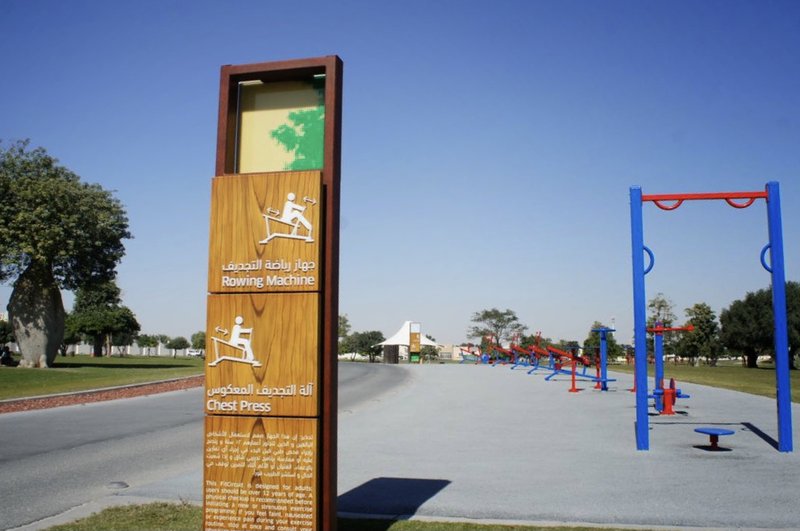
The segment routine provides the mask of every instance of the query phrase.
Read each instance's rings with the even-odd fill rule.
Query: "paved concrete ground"
[[[632,376],[620,374],[609,392],[594,391],[587,382],[579,394],[568,393],[569,378],[545,382],[543,373],[531,375],[502,366],[450,365],[403,366],[413,377],[408,384],[354,410],[339,412],[339,487],[341,511],[532,521],[549,521],[731,528],[800,528],[800,454],[779,453],[762,436],[776,436],[776,401],[746,394],[681,383],[680,387],[693,398],[679,402],[678,409],[684,413],[670,417],[651,417],[651,451],[636,451],[634,434],[635,398],[627,389],[632,386]],[[737,431],[735,435],[723,438],[721,445],[732,451],[712,453],[694,446],[708,445],[708,438],[692,431],[699,426],[721,426]],[[412,496],[397,496],[399,490]]]
[[[568,377],[545,383],[543,373],[527,375],[525,371],[472,365],[381,366],[382,377],[393,370],[401,383],[370,399],[344,400],[339,412],[339,511],[389,515],[414,515],[418,518],[580,523],[654,527],[688,527],[722,529],[800,529],[800,445],[795,434],[795,453],[778,453],[765,439],[776,436],[775,400],[688,384],[679,386],[693,398],[678,403],[679,416],[651,418],[651,451],[636,451],[634,433],[635,404],[631,376],[618,374],[609,392],[601,393],[585,382],[581,393],[570,394]],[[136,486],[25,529],[32,530],[82,516],[110,504],[137,503],[154,499],[200,501],[201,467],[196,472],[146,485]],[[712,453],[696,446],[706,446],[708,438],[692,431],[700,425],[727,427],[737,432],[720,443],[731,451]]]

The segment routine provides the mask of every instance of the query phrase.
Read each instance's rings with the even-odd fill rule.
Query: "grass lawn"
[[[774,367],[767,365],[763,367],[751,369],[745,368],[739,364],[733,365],[722,365],[715,367],[704,365],[694,367],[689,365],[665,363],[665,379],[668,383],[669,378],[675,378],[676,383],[687,382],[734,390],[768,397],[775,398],[776,386]],[[800,371],[790,371],[791,389],[791,397],[793,402],[800,402]],[[610,365],[609,370],[634,373],[634,364],[629,365]],[[648,365],[648,372],[651,386],[654,373],[654,365]]]
[[[114,507],[72,523],[51,527],[46,531],[139,531],[143,530],[160,531],[200,531],[202,524],[202,512],[200,508],[187,504],[154,503],[146,505]],[[459,523],[348,519],[338,518],[338,528],[342,531],[596,531],[598,528],[576,527],[546,527],[483,525]],[[607,531],[616,531],[609,528],[603,528]]]
[[[180,357],[148,357],[136,356],[95,358],[87,355],[56,357],[55,367],[46,369],[11,367],[0,367],[0,399],[19,398],[148,382],[203,374],[204,360],[198,358]]]

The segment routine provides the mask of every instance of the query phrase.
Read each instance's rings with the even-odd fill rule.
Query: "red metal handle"
[[[758,192],[731,192],[709,193],[659,194],[652,194],[642,195],[642,202],[650,201],[655,203],[658,208],[669,211],[677,209],[684,201],[691,200],[724,200],[732,207],[741,209],[746,208],[753,204],[756,199],[767,198],[767,191],[760,191]],[[746,200],[740,204],[734,200]],[[668,205],[662,202],[674,202]]]
[[[671,331],[694,331],[694,326],[690,324],[684,327],[661,327],[647,328],[647,331],[650,332],[661,333]]]

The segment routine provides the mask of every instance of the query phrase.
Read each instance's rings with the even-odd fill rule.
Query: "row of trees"
[[[346,314],[340,314],[338,322],[338,335],[339,339],[338,350],[340,354],[349,353],[357,354],[369,357],[370,363],[374,362],[378,357],[382,355],[382,347],[376,345],[384,341],[386,337],[379,331],[351,332],[352,327]]]
[[[774,319],[772,305],[772,293],[770,288],[764,288],[753,292],[747,292],[744,298],[736,300],[720,312],[719,319],[708,304],[700,302],[685,310],[687,320],[681,325],[676,325],[677,321],[672,303],[660,293],[648,303],[649,312],[648,328],[660,321],[666,327],[693,325],[695,331],[664,335],[664,353],[686,358],[695,363],[701,358],[706,359],[711,365],[715,365],[720,355],[743,358],[745,366],[756,369],[759,356],[768,356],[774,358]],[[800,283],[789,280],[786,284],[787,312],[790,369],[795,369],[794,359],[800,348]]]
[[[648,302],[647,328],[654,328],[658,322],[665,328],[693,326],[692,332],[668,332],[663,335],[665,354],[685,358],[695,365],[703,358],[711,365],[716,365],[719,356],[741,357],[748,368],[756,368],[759,356],[769,356],[774,358],[774,330],[771,288],[766,288],[753,292],[748,292],[744,298],[735,301],[720,313],[719,318],[707,303],[701,302],[685,309],[686,320],[680,323],[674,312],[674,304],[660,292]],[[519,320],[515,312],[509,309],[503,311],[493,308],[474,313],[471,319],[473,323],[468,330],[468,337],[480,339],[482,348],[486,348],[489,341],[513,341],[525,348],[533,344],[538,340],[543,344],[552,344],[566,350],[578,347],[578,341],[553,340],[524,334],[527,329]],[[794,359],[800,352],[800,283],[789,281],[786,285],[790,369],[795,369]],[[599,347],[601,334],[591,331],[605,326],[599,322],[594,322],[582,346],[585,352],[592,353]],[[612,358],[622,356],[630,346],[618,344],[612,333],[607,333],[608,356]],[[648,355],[653,352],[653,334],[648,332]]]
[[[492,308],[473,313],[471,319],[472,323],[467,332],[468,337],[480,340],[482,351],[486,351],[490,342],[495,344],[510,341],[526,349],[535,344],[552,345],[563,350],[571,351],[581,348],[588,353],[593,353],[600,347],[600,333],[591,331],[604,327],[603,323],[597,322],[593,323],[588,336],[581,345],[578,341],[561,339],[556,341],[550,338],[532,334],[526,335],[528,327],[520,322],[518,317],[512,309],[501,310]],[[624,355],[624,347],[618,344],[612,333],[607,333],[608,357],[618,357]]]
[[[150,355],[154,353],[151,349],[162,347],[172,350],[173,352],[190,348],[200,350],[205,349],[205,332],[201,331],[191,335],[191,341],[182,336],[172,337],[162,334],[147,334],[133,333],[124,329],[111,330],[110,325],[101,326],[96,323],[92,325],[94,331],[90,333],[81,330],[77,323],[82,320],[88,320],[87,316],[82,316],[70,312],[66,316],[66,322],[64,338],[59,350],[62,356],[66,356],[70,346],[82,343],[88,343],[92,345],[92,355],[97,356],[105,355],[110,356],[115,352],[123,354],[126,347],[136,344],[142,351],[143,355]],[[0,320],[0,345],[15,343],[16,340],[12,326],[6,321]],[[98,330],[104,330],[97,336]]]

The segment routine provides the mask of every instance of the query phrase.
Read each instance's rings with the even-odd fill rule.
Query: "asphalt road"
[[[0,415],[0,529],[11,529],[38,521],[113,495],[179,498],[197,500],[202,464],[203,394],[200,388],[189,390],[75,406]],[[350,363],[340,365],[340,408],[350,410],[403,382],[408,374],[393,367]]]

